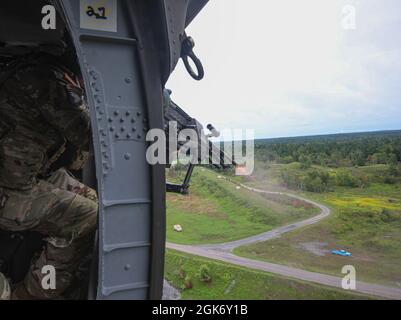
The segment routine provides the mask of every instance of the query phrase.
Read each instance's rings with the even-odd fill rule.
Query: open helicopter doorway
[[[96,186],[99,202],[98,239],[95,265],[98,272],[92,272],[89,297],[97,299],[161,299],[163,286],[166,221],[165,195],[166,191],[165,164],[149,164],[146,156],[148,145],[146,134],[150,129],[165,130],[165,121],[178,116],[184,127],[195,125],[199,132],[202,128],[198,122],[182,112],[173,103],[167,115],[163,109],[165,100],[164,87],[180,58],[197,60],[192,50],[194,43],[185,33],[185,29],[207,2],[207,0],[176,1],[170,0],[141,1],[115,0],[102,1],[102,7],[96,7],[93,0],[69,0],[37,1],[7,0],[0,3],[0,63],[5,67],[16,57],[34,51],[39,54],[54,50],[69,35],[72,41],[68,47],[73,51],[74,61],[78,60],[83,79],[90,116],[94,160],[82,171],[82,181],[91,186]],[[47,5],[53,5],[57,14],[56,29],[42,29],[43,14],[42,8]],[[197,79],[201,78],[202,72],[195,73],[189,68],[190,75]],[[203,134],[201,143],[210,143]],[[170,185],[174,189],[178,187]]]
[[[49,1],[37,1],[7,0],[0,3],[0,91],[3,83],[18,70],[30,64],[31,57],[49,57],[49,63],[59,63],[75,74],[81,75],[80,67],[73,43],[64,19],[60,13],[56,10],[57,29],[44,29],[42,23],[46,12],[43,8],[49,5]],[[44,238],[40,233],[27,230],[15,232],[3,229],[0,232],[0,270],[9,280],[12,286],[22,282],[30,267],[32,261],[41,250],[44,244]],[[97,244],[93,244],[93,261],[83,261],[77,279],[71,288],[67,290],[64,296],[67,299],[78,299],[95,298],[97,289]],[[84,167],[71,172],[78,179],[91,188],[97,189],[97,184],[93,152]],[[52,165],[49,171],[56,170],[67,166],[73,155],[72,147],[66,146],[64,151]],[[6,128],[10,125],[5,117],[1,117],[0,141],[6,134],[1,128]],[[92,141],[92,134],[88,138]]]
[[[160,51],[155,52],[155,41],[165,27],[158,24],[164,16],[163,1],[152,2],[142,1],[105,1],[108,6],[105,12],[112,12],[116,18],[111,26],[98,26],[101,21],[88,25],[80,22],[90,19],[96,19],[96,15],[90,15],[88,1],[14,1],[1,1],[1,17],[6,17],[0,31],[0,55],[5,66],[16,56],[34,50],[39,53],[57,46],[69,31],[82,74],[90,116],[94,160],[82,173],[83,182],[91,186],[95,185],[99,199],[98,241],[95,250],[97,272],[92,272],[89,298],[100,299],[160,299],[162,295],[165,241],[165,165],[150,165],[146,159],[147,142],[146,131],[153,128],[163,128],[162,93],[162,77],[158,62]],[[43,16],[41,5],[53,4],[57,11],[57,28],[53,30],[40,30]],[[149,26],[148,21],[156,21],[155,25]]]

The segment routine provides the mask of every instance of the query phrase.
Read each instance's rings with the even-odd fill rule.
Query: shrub
[[[185,277],[184,284],[184,288],[187,289],[192,289],[193,286],[192,281],[192,277],[188,275],[188,276]]]
[[[340,186],[351,187],[356,187],[356,183],[353,178],[349,173],[342,171],[341,171],[337,173],[336,178],[336,185]]]
[[[200,266],[199,270],[199,274],[198,274],[200,281],[210,283],[212,279],[211,273],[209,267],[206,265],[204,264]]]
[[[179,271],[178,275],[180,279],[184,279],[185,278],[185,274],[186,274],[184,269],[182,265],[181,265],[179,269]]]
[[[400,222],[401,220],[401,212],[395,211],[390,210],[383,208],[380,216],[382,221],[388,223],[396,222]]]
[[[313,169],[310,169],[305,172],[298,172],[291,170],[283,170],[281,173],[281,177],[286,187],[293,189],[297,189],[305,191],[316,192],[324,192],[329,190],[329,175],[326,171]]]
[[[398,181],[397,180],[395,177],[388,174],[384,176],[384,183],[387,184],[394,184]]]

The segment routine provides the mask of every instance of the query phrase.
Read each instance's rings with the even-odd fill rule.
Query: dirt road
[[[303,201],[313,205],[320,209],[320,214],[307,219],[277,228],[261,234],[238,240],[230,242],[220,244],[208,245],[202,245],[203,248],[227,251],[231,251],[237,247],[244,245],[251,244],[256,242],[265,241],[275,238],[285,233],[310,225],[314,224],[325,218],[330,215],[331,212],[329,208],[323,205],[316,202],[297,195],[281,192],[269,191],[252,188],[242,184],[237,184],[246,189],[259,193],[278,195],[283,195]],[[229,181],[233,183],[235,182]]]
[[[334,287],[341,288],[342,278],[337,277],[290,267],[241,257],[235,255],[231,252],[237,247],[261,241],[266,241],[272,239],[290,231],[314,224],[330,215],[331,211],[328,207],[300,196],[287,193],[263,190],[250,187],[243,184],[239,184],[227,179],[230,182],[238,185],[243,188],[259,193],[274,194],[284,195],[307,202],[319,208],[322,211],[318,215],[299,222],[277,228],[261,234],[238,240],[226,243],[207,245],[184,245],[167,243],[167,248],[176,250],[187,253],[205,257],[245,267],[264,271],[288,277]],[[357,281],[356,287],[355,291],[366,294],[391,299],[397,299],[401,300],[401,289],[374,284]]]
[[[334,287],[341,288],[342,279],[334,276],[323,274],[271,263],[254,260],[241,257],[235,255],[230,252],[196,246],[183,245],[168,243],[167,248],[187,253],[205,257],[233,264],[253,269],[260,270],[288,277]],[[356,287],[355,291],[366,294],[391,299],[401,299],[401,289],[384,286],[357,281]]]

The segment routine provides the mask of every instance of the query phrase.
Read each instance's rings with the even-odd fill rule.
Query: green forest
[[[282,183],[288,188],[305,191],[318,192],[330,191],[332,186],[355,187],[363,188],[373,182],[391,184],[399,182],[401,178],[401,131],[379,131],[381,132],[340,134],[321,136],[286,138],[258,140],[255,143],[255,153],[256,161],[267,163],[292,164],[285,167],[281,174]]]

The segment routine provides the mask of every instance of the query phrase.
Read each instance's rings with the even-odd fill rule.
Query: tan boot
[[[10,298],[11,294],[10,285],[6,277],[1,273],[0,274],[0,300],[10,300]]]

